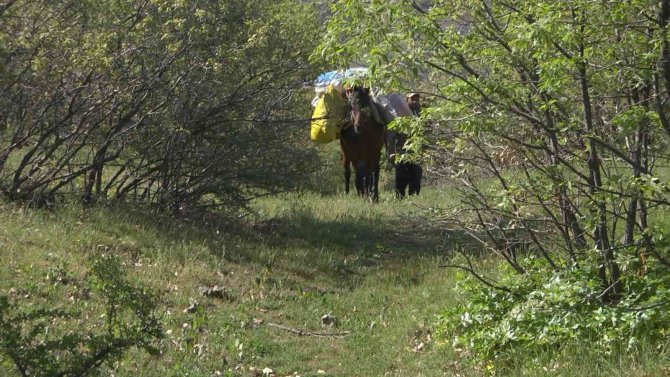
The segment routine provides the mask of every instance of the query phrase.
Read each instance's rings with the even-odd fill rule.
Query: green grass
[[[625,352],[613,354],[606,354],[601,351],[590,346],[588,340],[565,345],[560,349],[553,352],[535,353],[530,353],[518,350],[520,357],[518,361],[512,365],[498,366],[497,371],[500,376],[530,376],[534,377],[565,376],[573,376],[596,377],[602,376],[623,377],[637,377],[666,376],[670,375],[670,361],[668,357],[668,351],[666,347],[652,347],[648,345],[641,346],[634,352],[628,354]]]
[[[422,197],[398,202],[385,191],[379,204],[371,205],[352,195],[324,197],[310,193],[262,199],[252,204],[257,214],[230,221],[213,216],[194,216],[173,220],[164,216],[122,208],[83,211],[71,206],[51,211],[28,210],[9,204],[0,204],[0,294],[30,301],[38,296],[55,305],[70,305],[87,310],[93,319],[103,309],[67,290],[87,275],[87,258],[93,253],[111,252],[121,257],[132,280],[149,287],[157,294],[166,336],[160,346],[160,357],[132,351],[118,363],[104,366],[102,375],[129,376],[251,376],[254,369],[272,368],[278,376],[486,376],[487,366],[470,366],[460,358],[467,352],[450,348],[449,339],[437,339],[433,331],[438,316],[444,309],[466,301],[452,290],[462,272],[440,269],[458,237],[448,236],[423,220],[424,209],[450,204],[447,190],[427,189]],[[668,371],[668,359],[607,357],[593,350],[584,354],[567,348],[556,354],[527,355],[520,349],[519,365],[498,365],[494,369],[498,375],[596,375],[596,371],[613,375],[662,375]],[[199,287],[224,286],[230,299],[202,297]],[[10,361],[0,356],[0,375],[18,376]],[[314,333],[349,332],[343,336],[299,336],[284,328]],[[321,317],[329,313],[339,321],[336,327],[322,329]],[[70,278],[65,286],[54,284],[54,274],[64,274]],[[184,312],[191,300],[199,301],[194,313]],[[599,368],[589,369],[595,359]]]
[[[7,204],[2,206],[0,238],[4,263],[0,270],[0,295],[21,292],[54,291],[48,271],[63,270],[76,281],[87,273],[86,259],[89,254],[106,250],[122,257],[133,279],[151,288],[159,296],[166,332],[160,359],[137,353],[110,367],[117,376],[191,375],[206,376],[218,374],[249,375],[249,368],[273,368],[278,375],[335,375],[433,375],[450,363],[449,353],[437,347],[430,331],[435,316],[450,300],[451,273],[436,267],[446,255],[440,231],[421,227],[410,218],[419,210],[410,200],[400,203],[390,199],[376,206],[366,203],[354,196],[292,195],[281,198],[265,199],[254,204],[258,215],[234,222],[197,219],[170,220],[161,216],[122,209],[97,209],[81,212],[71,207],[50,212],[27,210]],[[349,331],[350,335],[338,337],[299,336],[269,324],[312,332]],[[230,300],[201,297],[198,287],[220,285],[229,292]],[[321,328],[321,316],[330,313],[338,319],[338,327],[330,329]],[[199,302],[196,313],[183,312],[192,298]],[[9,372],[11,364],[4,359],[1,365]],[[75,305],[86,305],[83,299]]]

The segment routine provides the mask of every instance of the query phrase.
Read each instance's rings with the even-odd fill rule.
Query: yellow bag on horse
[[[324,94],[317,102],[312,118],[310,137],[312,141],[319,143],[329,143],[339,138],[346,118],[347,101],[337,90],[333,85],[329,85]]]

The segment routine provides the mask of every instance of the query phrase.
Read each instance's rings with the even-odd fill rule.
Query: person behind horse
[[[405,133],[388,130],[387,135],[387,150],[388,160],[391,165],[395,167],[395,188],[397,197],[401,199],[405,197],[407,188],[409,195],[418,195],[421,189],[422,167],[417,163],[406,161],[398,162],[401,156],[409,152],[405,145],[408,137]],[[421,111],[421,98],[419,93],[409,93],[406,98],[414,116],[419,116]]]

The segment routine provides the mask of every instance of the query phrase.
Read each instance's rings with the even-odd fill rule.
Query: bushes
[[[302,85],[321,71],[305,61],[317,40],[318,27],[312,6],[296,1],[150,1],[124,0],[111,3],[83,2],[11,1],[0,10],[0,114],[0,196],[47,206],[64,196],[78,196],[87,204],[110,201],[138,201],[173,209],[195,205],[239,208],[258,191],[269,192],[289,190],[301,186],[301,172],[307,171],[315,155],[302,147],[309,123],[304,120],[311,112]]]
[[[592,347],[610,353],[619,350],[631,351],[642,342],[654,344],[665,338],[670,320],[666,307],[670,303],[669,276],[662,271],[650,270],[643,276],[632,276],[622,283],[626,293],[618,302],[602,303],[603,289],[599,282],[597,264],[559,271],[553,270],[539,260],[531,258],[524,260],[524,265],[530,266],[525,274],[518,274],[510,267],[504,266],[498,284],[511,290],[507,293],[483,285],[470,276],[464,277],[457,288],[469,300],[463,306],[446,310],[440,318],[439,331],[442,337],[449,339],[454,347],[464,347],[471,351],[472,360],[476,362],[491,360],[509,362],[519,348],[532,353],[558,349],[565,344],[588,341]]]
[[[90,270],[83,283],[79,285],[74,278],[62,279],[67,272],[62,268],[57,268],[60,279],[47,278],[53,285],[22,294],[0,295],[0,355],[7,357],[22,376],[82,376],[92,373],[104,364],[121,358],[128,349],[137,347],[153,354],[158,354],[157,343],[163,336],[153,295],[144,288],[138,287],[129,282],[120,261],[113,256],[102,254],[92,258]]]

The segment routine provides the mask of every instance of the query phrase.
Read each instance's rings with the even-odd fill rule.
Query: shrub
[[[0,353],[10,359],[21,376],[82,376],[93,373],[106,362],[117,360],[130,348],[137,347],[153,354],[159,353],[155,343],[162,337],[162,329],[156,314],[156,307],[153,295],[145,289],[130,283],[119,260],[111,255],[103,254],[92,258],[90,270],[83,286],[77,288],[78,295],[83,296],[81,300],[70,300],[64,305],[48,297],[58,297],[63,288],[53,285],[28,295],[0,295]]]
[[[509,292],[482,285],[470,275],[463,277],[457,288],[467,299],[467,304],[446,310],[440,319],[439,332],[442,339],[451,339],[454,347],[467,349],[473,362],[495,361],[508,362],[518,348],[532,353],[555,349],[574,341],[589,341],[597,349],[610,353],[620,350],[631,351],[642,342],[655,344],[667,336],[670,314],[665,309],[670,300],[670,278],[664,271],[651,269],[643,276],[630,276],[623,284],[626,293],[617,302],[603,303],[603,289],[598,278],[597,264],[587,267],[556,271],[536,259],[528,258],[525,262],[529,267],[526,274],[518,274],[509,267],[503,267],[498,285],[508,288]]]

